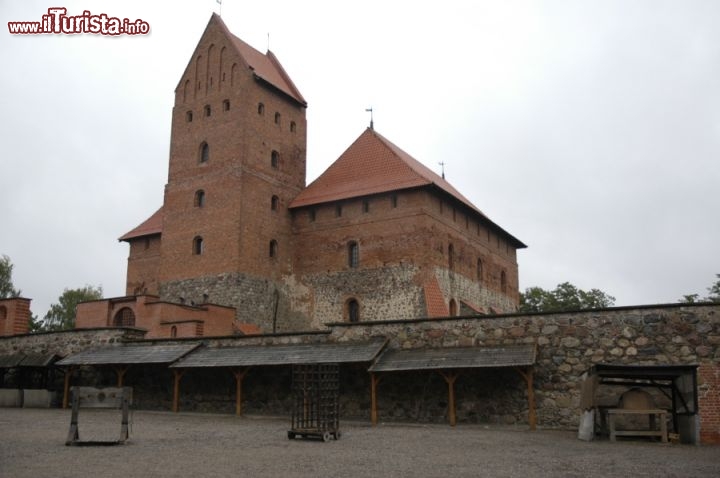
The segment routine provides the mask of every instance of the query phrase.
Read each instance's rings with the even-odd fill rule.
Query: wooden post
[[[377,387],[380,382],[380,377],[373,372],[370,373],[371,383],[371,422],[372,426],[376,426],[378,421],[377,402]]]
[[[526,381],[528,397],[528,420],[530,431],[536,431],[536,422],[537,422],[533,380],[533,369],[530,365],[525,371],[519,368],[514,368],[522,377]]]
[[[121,367],[119,366],[115,368],[115,370],[118,378],[118,382],[117,386],[119,387],[123,387],[124,377],[129,367],[130,366]]]
[[[63,409],[68,409],[69,405],[70,381],[72,373],[76,370],[71,366],[64,370],[65,375],[64,378],[64,385],[63,406],[62,404]]]
[[[249,368],[239,368],[231,371],[235,377],[236,381],[236,415],[241,417],[242,413],[242,382],[245,376],[249,370]]]
[[[172,411],[177,413],[179,410],[179,397],[180,381],[185,372],[185,370],[174,369],[173,372],[174,378],[173,401],[172,407]]]
[[[438,372],[444,378],[448,385],[448,415],[450,426],[454,427],[456,424],[456,414],[455,401],[454,384],[458,376],[458,373],[448,373]]]

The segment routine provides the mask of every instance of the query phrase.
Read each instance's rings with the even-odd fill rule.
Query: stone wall
[[[145,335],[145,331],[139,329],[125,328],[98,328],[94,329],[86,329],[18,335],[7,337],[0,337],[0,355],[9,355],[18,353],[35,354],[55,354],[62,357],[77,353],[90,348],[104,346],[130,340],[141,340]]]

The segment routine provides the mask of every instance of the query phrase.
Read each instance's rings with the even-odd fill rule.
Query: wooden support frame
[[[240,368],[232,369],[231,372],[234,376],[236,381],[236,416],[242,416],[242,383],[246,375],[250,369],[250,367],[242,367]]]
[[[180,385],[180,381],[182,377],[186,372],[186,370],[174,369],[173,371],[174,381],[173,392],[173,396],[172,411],[176,413],[179,411],[179,399]]]
[[[377,388],[381,380],[380,376],[373,372],[370,372],[371,386],[371,425],[376,426],[378,421],[377,400]]]
[[[523,368],[515,367],[514,369],[525,381],[527,385],[528,405],[528,421],[530,430],[535,432],[537,424],[536,408],[534,390],[534,370],[532,366],[530,366]]]
[[[130,366],[126,365],[127,366],[115,366],[114,369],[117,375],[117,387],[123,387],[124,381],[124,377],[128,370]]]
[[[70,387],[70,383],[72,374],[76,371],[77,367],[71,366],[64,369],[64,375],[65,373],[64,380],[63,398],[62,409],[68,409],[69,407]]]
[[[438,371],[439,375],[441,375],[446,382],[448,386],[448,417],[449,423],[452,427],[456,426],[456,412],[455,393],[454,386],[457,379],[460,374],[457,372],[450,372]]]

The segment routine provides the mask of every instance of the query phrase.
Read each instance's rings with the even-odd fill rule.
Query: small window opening
[[[206,117],[210,117],[211,115],[211,109],[210,105],[205,105],[204,109],[204,113]]]
[[[177,328],[176,326],[172,326],[170,332],[170,337],[173,338],[177,337]]]
[[[368,200],[364,200],[362,206],[363,213],[368,213],[369,211],[369,202]]]
[[[258,106],[257,111],[259,115],[264,115],[265,108],[263,103],[259,103]]]
[[[457,302],[453,299],[451,299],[449,305],[449,312],[450,316],[457,316],[458,311]]]
[[[276,258],[278,253],[278,242],[274,239],[270,241],[269,246],[269,257],[272,258]]]
[[[277,169],[279,168],[279,154],[277,151],[273,150],[271,154],[271,167]]]
[[[199,161],[202,163],[207,162],[209,159],[209,145],[205,142],[203,142],[200,147],[200,154]]]
[[[229,111],[230,109],[230,101],[227,99],[223,101],[223,111]]]
[[[276,211],[278,210],[279,204],[279,197],[275,195],[273,195],[271,199],[271,210]]]
[[[290,124],[290,130],[291,132],[295,132],[296,130],[296,124],[293,120]]]
[[[191,123],[193,119],[193,115],[192,111],[187,111],[186,114],[186,120],[189,124],[190,121]]]
[[[193,254],[196,255],[202,255],[204,251],[204,242],[202,237],[198,236],[196,236],[193,240]]]
[[[275,125],[276,124],[280,124],[281,118],[281,114],[278,112],[276,112],[274,118]]]
[[[336,207],[336,212],[335,210],[336,216],[337,217],[341,217],[342,215],[342,205],[338,204]]]
[[[199,190],[195,192],[194,202],[194,206],[197,207],[204,207],[205,203],[205,193],[203,190]]]
[[[359,314],[359,302],[355,299],[350,299],[347,303],[347,313],[348,321],[353,323],[358,322],[360,317]]]
[[[350,268],[357,268],[359,264],[359,247],[357,241],[352,241],[348,243],[348,264]]]
[[[315,222],[316,218],[316,210],[314,209],[310,209],[309,212],[309,218],[310,222]]]
[[[397,208],[398,202],[398,198],[396,194],[393,194],[391,197],[391,204],[392,208]]]

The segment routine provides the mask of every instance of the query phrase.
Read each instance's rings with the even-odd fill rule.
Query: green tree
[[[604,308],[613,306],[615,301],[614,297],[598,289],[593,289],[585,291],[576,287],[568,282],[560,283],[554,290],[546,290],[539,287],[530,287],[520,294],[520,312],[542,312]]]
[[[19,297],[21,293],[20,289],[15,289],[12,280],[12,273],[14,265],[12,263],[10,259],[7,255],[2,255],[0,258],[0,299]]]
[[[76,289],[64,289],[63,293],[59,298],[57,304],[52,304],[50,309],[43,319],[41,330],[48,331],[68,330],[74,328],[77,307],[78,303],[101,299],[103,295],[102,287],[97,287],[86,285],[85,287]]]
[[[710,294],[706,297],[701,299],[699,294],[687,294],[682,297],[678,302],[685,303],[708,302],[720,302],[720,274],[716,274],[717,281],[706,289]]]

